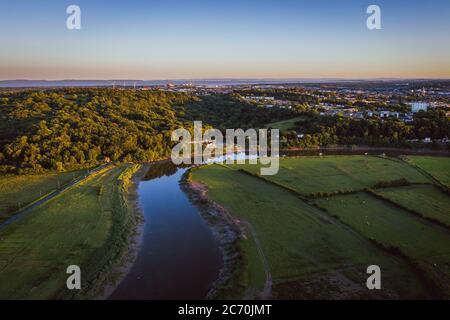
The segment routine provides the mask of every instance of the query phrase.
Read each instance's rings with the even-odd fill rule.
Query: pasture
[[[192,179],[207,186],[209,198],[226,209],[239,220],[250,223],[255,229],[274,280],[272,298],[401,298],[450,297],[450,231],[445,226],[449,220],[449,197],[434,184],[434,180],[417,168],[399,160],[372,156],[336,156],[314,157],[281,158],[278,175],[259,177],[259,165],[207,165],[192,171]],[[243,252],[246,265],[242,272],[246,273],[247,287],[262,287],[261,262],[252,245],[245,244]],[[368,292],[365,288],[365,267],[373,264],[379,265],[383,271],[384,287],[380,292]],[[251,234],[247,231],[247,238],[244,242],[252,240]]]
[[[109,274],[107,267],[111,267],[126,243],[122,238],[130,219],[123,197],[121,175],[130,166],[124,165],[103,170],[38,207],[29,214],[0,230],[0,299],[35,299],[78,298],[95,297]],[[82,272],[82,290],[70,291],[66,288],[66,268],[70,265],[79,265]]]
[[[399,251],[406,256],[433,281],[436,285],[440,286],[447,296],[450,296],[450,232],[446,229],[420,218],[415,215],[383,201],[364,193],[338,196],[316,200],[317,204],[327,210],[329,214],[335,216],[340,220],[365,237],[373,240],[387,248],[391,248]]]
[[[312,156],[280,159],[280,168],[278,174],[271,176],[265,176],[264,178],[295,190],[302,195],[308,195],[316,193],[331,193],[339,191],[354,191],[372,187],[378,183],[398,180],[403,178],[413,183],[430,183],[429,179],[413,168],[402,162],[373,156]],[[246,164],[244,165],[231,165],[230,168],[243,169],[255,174],[259,174],[259,166],[255,165]]]
[[[450,187],[450,157],[443,157],[421,156],[408,156],[408,161],[414,165],[425,171],[437,180],[448,187]]]
[[[58,174],[36,175],[12,175],[0,176],[0,223],[16,211],[33,202],[47,194],[54,191],[75,179],[86,172],[84,171],[77,171]]]
[[[340,222],[281,188],[241,172],[218,165],[210,165],[194,171],[192,177],[196,181],[207,185],[209,198],[223,206],[237,218],[250,223],[256,231],[264,253],[270,265],[270,271],[274,280],[276,296],[285,297],[286,292],[277,292],[278,285],[289,282],[302,283],[304,289],[295,293],[295,297],[323,297],[322,287],[326,286],[330,289],[324,294],[335,298],[360,298],[374,295],[363,288],[366,267],[376,262],[385,267],[388,290],[378,293],[379,298],[406,296],[413,298],[426,296],[427,294],[410,269],[407,264],[387,254]],[[255,279],[254,273],[260,274],[260,258],[252,252],[244,251],[247,261],[250,260],[246,269],[248,279]],[[408,282],[408,289],[403,285]]]
[[[376,191],[376,193],[404,207],[425,217],[438,221],[447,226],[450,227],[450,197],[446,194],[436,187],[429,185],[414,185],[412,186],[380,189]]]

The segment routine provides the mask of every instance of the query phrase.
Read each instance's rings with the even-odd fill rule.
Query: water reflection
[[[222,257],[217,243],[205,222],[180,188],[179,181],[183,174],[188,169],[175,167],[171,162],[153,164],[138,188],[140,203],[144,213],[145,219],[142,244],[133,267],[109,299],[204,299],[214,282],[217,278],[222,264]]]

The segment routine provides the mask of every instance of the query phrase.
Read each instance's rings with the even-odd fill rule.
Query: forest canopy
[[[79,88],[75,89],[29,90],[0,93],[0,167],[2,172],[21,173],[37,173],[51,170],[64,171],[95,166],[107,159],[114,161],[152,161],[168,158],[174,142],[170,139],[172,130],[182,127],[191,129],[193,120],[202,120],[207,125],[213,125],[220,129],[259,126],[270,121],[285,119],[292,116],[291,112],[264,109],[244,102],[232,95],[220,95],[201,97],[186,94],[155,90],[124,90]]]

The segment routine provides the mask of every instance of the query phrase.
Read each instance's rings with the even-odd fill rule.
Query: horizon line
[[[359,81],[382,80],[450,80],[450,76],[446,77],[383,77],[309,77],[302,78],[290,77],[285,78],[279,77],[264,77],[260,78],[256,77],[234,77],[212,78],[166,78],[144,79],[122,78],[108,78],[100,79],[102,78],[93,79],[79,78],[47,79],[31,79],[27,78],[5,79],[0,79],[0,82],[36,81],[52,82],[75,81],[138,81],[142,82],[151,81],[231,81],[236,80],[247,81],[251,80],[266,81],[284,81],[282,80],[291,81],[326,80],[338,80]]]

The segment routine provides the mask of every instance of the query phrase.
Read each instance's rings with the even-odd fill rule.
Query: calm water
[[[170,164],[152,166],[149,171],[145,180],[141,181],[138,188],[140,204],[144,211],[145,221],[143,232],[143,241],[135,262],[129,273],[110,297],[110,299],[203,299],[218,276],[222,263],[222,257],[217,243],[195,207],[191,204],[185,194],[180,190],[179,181],[182,175],[187,169],[177,168]]]

